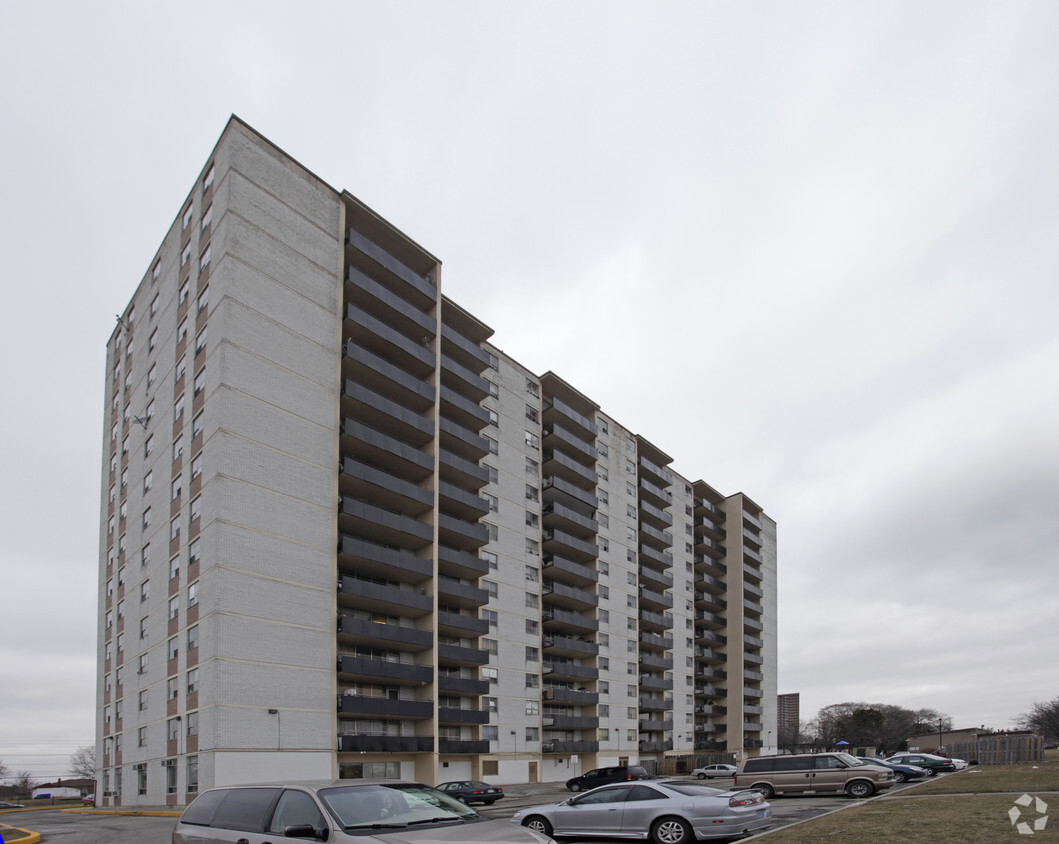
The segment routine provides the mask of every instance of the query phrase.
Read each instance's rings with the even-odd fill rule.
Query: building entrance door
[[[538,783],[538,763],[534,761],[529,762],[528,783]]]

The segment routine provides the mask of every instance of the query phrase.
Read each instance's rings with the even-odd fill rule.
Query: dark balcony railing
[[[654,609],[663,608],[672,608],[673,604],[673,599],[671,595],[663,593],[656,592],[645,587],[641,586],[638,591],[641,606],[647,606]]]
[[[587,417],[576,411],[569,405],[558,398],[552,397],[544,399],[543,410],[545,420],[550,421],[553,416],[559,415],[567,419],[567,424],[574,423],[571,427],[580,429],[577,433],[587,439],[594,439],[598,433],[596,424]]]
[[[475,634],[487,634],[490,626],[488,621],[477,617],[443,610],[439,610],[437,614],[438,627],[443,629],[457,631],[454,635],[470,633]]]
[[[657,570],[649,566],[639,565],[638,570],[641,579],[648,581],[646,585],[659,591],[672,588],[674,581],[673,577]]]
[[[434,747],[434,737],[369,735],[338,735],[339,752],[432,752]]]
[[[660,670],[673,670],[673,659],[655,656],[649,652],[642,652],[639,657],[639,663],[642,667]]]
[[[573,509],[558,502],[550,502],[545,504],[542,510],[545,525],[552,525],[580,534],[584,539],[598,533],[598,522],[594,519],[585,516]]]
[[[576,705],[590,705],[598,703],[599,696],[598,693],[585,690],[560,688],[546,689],[543,694],[543,699],[547,701],[551,701],[559,703],[570,703]]]
[[[542,431],[545,444],[550,448],[558,448],[562,450],[574,459],[587,465],[594,465],[598,457],[597,450],[593,444],[582,439],[557,423],[553,423],[544,427]]]
[[[482,649],[444,643],[438,643],[437,650],[439,660],[449,663],[476,665],[486,664],[489,660],[489,653]]]
[[[421,412],[435,402],[435,391],[432,384],[393,364],[354,342],[350,341],[345,346],[345,357],[353,363],[353,367],[346,369],[347,373],[356,372],[357,383],[363,383],[371,389],[396,400],[400,403]]]
[[[639,697],[639,706],[641,710],[658,711],[671,711],[674,705],[673,701],[660,698],[648,697]]]
[[[543,649],[546,654],[559,655],[598,655],[600,646],[594,642],[585,641],[577,638],[559,635],[550,635],[543,639]]]
[[[546,741],[542,742],[542,753],[562,753],[566,754],[581,753],[594,753],[599,751],[599,741]]]
[[[641,719],[638,723],[638,730],[641,732],[658,732],[671,731],[673,728],[673,720]]]
[[[598,581],[598,573],[596,569],[574,562],[553,554],[546,554],[543,559],[543,565],[550,578],[556,581],[568,582],[574,585],[584,586]]]
[[[382,679],[403,681],[409,684],[433,683],[434,671],[432,666],[390,661],[366,657],[347,655],[340,655],[338,659],[338,670],[340,674],[373,679]]]
[[[439,723],[451,724],[485,724],[489,722],[489,712],[477,709],[448,707],[438,707],[438,719]]]
[[[348,517],[347,526],[351,530],[369,535],[384,542],[422,547],[433,540],[433,527],[412,517],[380,507],[366,501],[343,496],[341,506],[341,515]]]
[[[413,719],[429,718],[433,717],[434,707],[433,701],[426,701],[399,699],[394,699],[361,695],[352,695],[340,694],[338,698],[338,712],[347,715],[387,715],[392,717]]]
[[[582,680],[597,680],[600,672],[598,668],[567,663],[556,662],[552,663],[545,662],[542,667],[542,675],[551,679]]]
[[[637,746],[641,752],[660,752],[672,750],[673,746],[672,740],[666,741],[640,741]]]
[[[365,619],[356,618],[343,613],[339,618],[338,630],[343,637],[350,637],[355,641],[364,641],[368,643],[384,643],[388,646],[398,650],[422,650],[431,647],[433,643],[433,633],[429,630],[424,630],[408,626],[375,622]]]
[[[439,545],[438,550],[439,572],[453,576],[471,579],[489,572],[489,563],[477,554],[443,545]]]
[[[438,291],[435,285],[428,281],[391,254],[359,232],[349,228],[347,243],[368,260],[368,266],[374,265],[385,270],[389,278],[403,282],[402,296],[424,308],[437,301]]]
[[[543,728],[578,730],[576,729],[598,729],[600,724],[599,718],[590,716],[577,716],[571,715],[543,714]]]
[[[648,632],[641,632],[639,636],[639,641],[643,647],[655,650],[668,650],[673,648],[673,638]]]
[[[585,610],[598,605],[598,598],[595,594],[579,588],[550,580],[546,580],[543,585],[544,600],[547,604],[577,610]]]
[[[474,696],[488,694],[490,687],[489,681],[469,678],[452,676],[443,673],[438,675],[437,684],[438,692],[447,692]]]
[[[424,312],[432,303],[423,298],[418,305],[412,305],[407,298],[399,296],[357,267],[350,265],[347,279],[355,290],[353,300],[361,303],[366,307],[384,316],[387,320],[403,326],[410,336],[415,336],[414,332],[419,331],[420,335],[432,338],[436,333],[436,318]],[[382,303],[385,307],[380,310],[377,303]]]
[[[394,615],[413,617],[421,616],[433,610],[433,598],[423,592],[400,588],[395,585],[376,583],[342,574],[339,579],[339,592],[341,604],[368,609],[385,609]]]
[[[585,631],[597,631],[599,627],[598,619],[590,617],[573,612],[556,608],[546,608],[541,612],[546,631],[571,631],[578,633]]]
[[[433,571],[432,561],[417,556],[409,551],[385,545],[349,535],[344,533],[341,537],[339,567],[343,568],[343,556],[350,557],[358,569],[389,575],[395,579],[408,579],[419,582],[431,575]]]
[[[488,530],[484,524],[470,522],[439,512],[438,517],[439,540],[450,546],[470,550],[477,549],[488,543]]]
[[[489,740],[464,740],[440,738],[438,741],[438,752],[442,754],[484,754],[489,752]]]

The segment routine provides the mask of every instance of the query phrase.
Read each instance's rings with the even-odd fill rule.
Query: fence
[[[639,762],[649,774],[657,776],[678,776],[688,774],[696,768],[712,764],[736,764],[735,754],[728,752],[718,752],[678,756],[666,756],[659,762],[652,760],[644,760]]]
[[[972,742],[957,742],[945,746],[950,756],[976,762],[983,765],[1012,764],[1044,761],[1044,739],[1039,735],[1024,735],[1010,736],[999,735],[997,736],[983,736]]]

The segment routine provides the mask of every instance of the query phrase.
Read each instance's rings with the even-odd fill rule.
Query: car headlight
[[[518,810],[520,811],[516,811],[512,817],[512,820],[515,820],[521,817],[522,813],[522,810]]]

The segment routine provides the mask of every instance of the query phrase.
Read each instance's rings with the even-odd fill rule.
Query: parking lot
[[[98,814],[64,813],[55,810],[0,814],[0,822],[40,832],[46,844],[169,844],[175,818]],[[572,796],[561,783],[505,785],[505,798],[492,806],[474,807],[484,816],[500,819],[510,818],[518,809],[563,800]],[[821,815],[855,802],[844,796],[812,796],[802,797],[774,798],[771,802],[773,814],[773,829],[798,821]],[[707,783],[719,788],[731,787],[731,780],[717,779]],[[613,844],[619,839],[601,838],[579,839],[600,844]],[[883,793],[892,794],[907,788],[912,784],[896,785]]]

